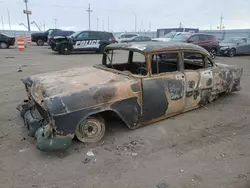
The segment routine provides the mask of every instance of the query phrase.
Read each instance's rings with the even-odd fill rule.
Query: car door
[[[195,52],[183,51],[183,62],[184,64],[183,71],[185,78],[186,85],[185,92],[185,102],[184,109],[185,111],[198,107],[203,100],[205,95],[207,96],[206,91],[212,90],[213,84],[213,72],[210,68],[206,67],[206,55],[203,54],[199,52]]]
[[[182,72],[178,71],[179,67],[179,52],[174,52],[172,53],[156,54],[152,56],[151,67],[151,76],[142,79],[142,103],[143,121],[149,121],[153,119],[170,116],[174,114],[180,113],[183,109],[184,105],[184,92],[185,84],[184,75]]]
[[[236,50],[236,54],[241,54],[250,53],[250,43],[247,43],[247,39],[246,38],[242,38],[244,39],[239,40],[237,44]]]
[[[73,39],[74,43],[73,46],[75,50],[92,50],[98,48],[99,48],[99,44],[100,40],[99,40],[95,37],[93,35],[91,31],[84,31],[80,33]]]
[[[202,47],[208,51],[210,51],[210,47],[212,43],[209,39],[207,35],[205,35],[201,34],[200,36],[199,34],[199,42],[196,44]]]

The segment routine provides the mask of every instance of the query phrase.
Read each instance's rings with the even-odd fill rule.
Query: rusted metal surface
[[[209,55],[209,53],[203,48],[197,45],[189,44],[190,43],[171,42],[155,42],[151,41],[149,42],[131,43],[114,43],[107,46],[106,49],[107,50],[119,49],[124,50],[134,51],[142,53],[146,55],[147,54],[160,52],[165,51],[178,50],[182,50],[184,49],[192,51],[193,50],[197,50],[207,55]]]
[[[28,100],[25,104],[26,111],[36,112],[40,113],[41,125],[44,129],[39,129],[39,141],[46,143],[46,147],[39,143],[39,148],[50,147],[48,140],[52,140],[56,148],[61,148],[55,140],[58,138],[59,145],[64,142],[60,139],[67,138],[66,144],[70,143],[68,139],[73,139],[77,128],[83,120],[92,115],[99,114],[106,111],[111,111],[117,114],[129,128],[134,129],[147,124],[161,120],[165,118],[191,110],[214,100],[221,92],[231,92],[240,90],[240,80],[243,69],[232,66],[220,64],[213,64],[213,66],[196,70],[185,70],[183,64],[183,59],[180,52],[184,49],[194,52],[198,52],[206,56],[210,56],[206,51],[197,46],[184,44],[171,44],[156,42],[158,43],[122,44],[112,44],[106,48],[110,50],[115,49],[122,49],[140,52],[144,54],[147,65],[148,74],[144,76],[135,75],[126,71],[121,71],[108,68],[103,65],[92,67],[78,68],[36,75],[29,77],[23,81],[26,87]],[[153,75],[151,69],[151,62],[150,55],[162,51],[167,51],[170,49],[176,51],[179,55],[180,70],[176,71]]]

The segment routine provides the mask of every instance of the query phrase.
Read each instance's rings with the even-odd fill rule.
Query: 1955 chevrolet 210
[[[22,80],[25,86],[27,93],[27,100],[24,100],[17,108],[22,116],[31,136],[35,136],[37,140],[37,148],[44,151],[67,149],[75,136],[82,142],[98,142],[104,137],[106,124],[105,119],[111,115],[115,115],[121,119],[131,130],[163,119],[175,115],[194,109],[211,102],[217,98],[220,93],[238,91],[240,90],[240,80],[244,69],[233,66],[216,63],[212,60],[208,52],[204,49],[196,45],[181,43],[148,42],[146,43],[132,43],[112,44],[106,47],[102,59],[102,64],[91,67],[85,67],[59,71],[31,76]]]

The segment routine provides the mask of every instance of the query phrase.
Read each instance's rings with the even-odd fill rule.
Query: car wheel
[[[75,135],[81,142],[86,143],[93,143],[98,142],[104,137],[105,131],[105,123],[104,119],[100,116],[89,116],[88,118],[82,121],[78,127]]]
[[[214,49],[211,49],[209,53],[210,53],[211,58],[214,59],[216,57],[217,53],[216,49],[212,48]]]
[[[102,44],[104,45],[100,45],[99,49],[99,53],[103,53],[106,46],[107,45]]]
[[[70,45],[68,44],[63,44],[60,49],[60,53],[66,55],[70,54],[72,51],[72,49]]]
[[[43,46],[44,44],[44,40],[42,39],[38,39],[37,42],[38,47],[39,46]]]
[[[3,49],[7,49],[8,47],[7,43],[3,42],[0,42],[0,48]]]
[[[236,50],[235,49],[231,49],[230,51],[229,49],[228,56],[231,57],[235,56]]]

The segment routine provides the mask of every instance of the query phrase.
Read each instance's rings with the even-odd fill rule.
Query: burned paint
[[[195,81],[191,80],[189,81],[188,82],[188,87],[192,89],[192,87],[193,89],[195,85]]]
[[[142,97],[143,105],[143,115],[142,120],[144,121],[148,120],[164,115],[168,107],[168,101],[165,93],[165,89],[163,80],[160,78],[156,78],[152,79],[142,80],[143,90],[143,99]]]
[[[164,80],[165,87],[168,88],[169,94],[170,92],[171,100],[177,100],[182,98],[184,94],[184,85],[182,81],[180,80]],[[167,86],[166,84],[167,81]]]
[[[189,92],[186,92],[186,97],[191,97],[193,95],[193,91]]]
[[[133,83],[131,87],[134,92],[139,92],[140,90],[139,84],[138,83],[134,83],[134,85]]]
[[[207,86],[210,86],[212,83],[212,78],[209,78],[207,81]]]
[[[135,98],[131,98],[120,101],[118,101],[111,105],[110,107],[113,111],[117,113],[117,114],[126,124],[129,128],[133,129],[137,127],[139,118],[140,118],[140,114],[141,108],[137,101],[137,98],[133,97]]]

